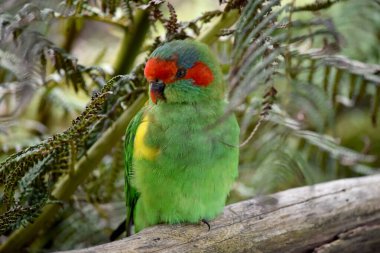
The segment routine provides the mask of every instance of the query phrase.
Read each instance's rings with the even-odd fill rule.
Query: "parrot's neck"
[[[191,124],[196,123],[199,127],[203,126],[207,126],[214,123],[224,115],[227,103],[223,100],[212,100],[210,101],[205,101],[194,103],[161,103],[156,106],[153,106],[151,111],[153,114],[155,119],[165,124],[181,125],[186,124]]]

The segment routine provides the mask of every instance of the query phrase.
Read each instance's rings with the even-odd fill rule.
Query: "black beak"
[[[150,93],[152,101],[156,104],[158,99],[166,100],[165,99],[164,94],[165,84],[160,80],[155,80],[157,81],[152,81],[150,84]]]

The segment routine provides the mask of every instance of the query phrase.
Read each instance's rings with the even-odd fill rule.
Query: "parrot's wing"
[[[137,129],[141,122],[143,117],[143,110],[142,110],[136,114],[136,115],[129,124],[126,131],[125,138],[125,183],[126,205],[127,210],[126,215],[126,228],[127,236],[131,235],[131,233],[133,222],[133,212],[139,195],[135,187],[133,187],[131,182],[134,171],[133,170],[133,165],[132,160],[133,162],[134,141]]]

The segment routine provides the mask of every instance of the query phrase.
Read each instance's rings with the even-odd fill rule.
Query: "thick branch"
[[[314,252],[359,252],[376,252],[380,251],[380,236],[375,236],[380,230],[380,175],[366,177],[340,180],[311,186],[292,189],[274,194],[266,197],[261,197],[227,206],[222,216],[211,222],[211,228],[209,232],[206,225],[161,225],[146,229],[137,234],[119,241],[81,250],[68,251],[72,253],[123,252]]]

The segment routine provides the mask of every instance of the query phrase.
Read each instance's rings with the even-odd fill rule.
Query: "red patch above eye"
[[[169,83],[174,81],[177,70],[176,62],[168,60],[163,60],[156,58],[152,58],[147,61],[144,71],[144,74],[148,81],[153,81],[158,79],[163,81],[165,83]]]
[[[213,80],[214,79],[212,71],[210,70],[208,66],[201,62],[196,62],[193,66],[193,67],[187,70],[187,75],[186,73],[185,79],[193,79],[195,84],[199,86],[203,86],[205,87],[209,85]]]

